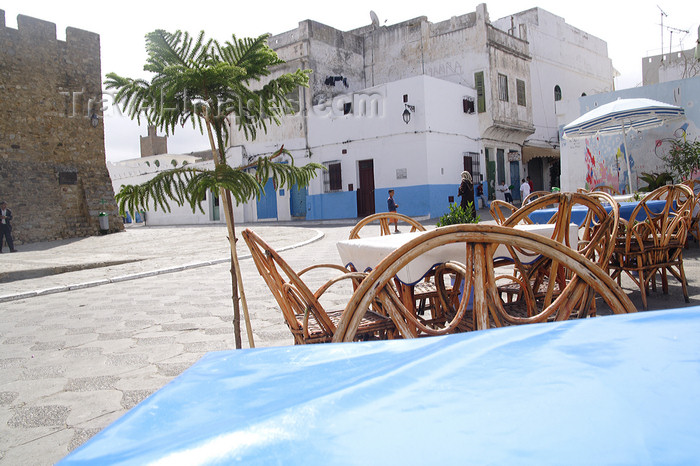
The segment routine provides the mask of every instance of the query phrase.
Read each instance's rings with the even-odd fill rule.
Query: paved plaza
[[[122,233],[94,237],[18,246],[18,254],[0,254],[0,464],[47,465],[57,461],[192,365],[206,352],[233,349],[231,281],[227,234],[224,226],[193,226],[159,227],[130,226]],[[353,221],[329,223],[256,224],[251,228],[278,250],[296,271],[313,263],[340,262],[335,243],[347,237]],[[290,345],[293,341],[273,298],[258,274],[241,237],[239,252],[256,347]],[[692,303],[685,304],[679,285],[671,280],[669,296],[653,291],[649,299],[650,310],[700,305],[700,249],[695,242],[686,251],[686,267]],[[351,290],[345,284],[331,291],[327,303],[343,306]],[[641,308],[640,294],[630,283],[622,283],[634,303]],[[311,288],[322,283],[327,276],[317,273],[305,277]]]

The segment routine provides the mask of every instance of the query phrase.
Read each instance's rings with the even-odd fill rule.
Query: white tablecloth
[[[346,266],[352,265],[358,271],[368,271],[374,268],[382,260],[399,247],[424,233],[422,232],[414,232],[339,241],[337,246],[342,262]],[[417,283],[435,266],[450,260],[465,263],[465,253],[464,244],[460,243],[442,245],[423,254],[406,265],[397,275],[402,282],[409,285]],[[554,225],[546,224],[535,224],[533,225],[519,225],[515,228],[549,237],[553,234]],[[569,230],[570,236],[570,242],[572,246],[578,244],[578,225],[572,224]],[[505,245],[500,245],[493,258],[512,259]],[[532,261],[524,258],[520,259],[526,262]]]
[[[621,194],[623,195],[618,195],[612,196],[613,199],[618,202],[631,202],[635,201],[634,196],[634,194]]]

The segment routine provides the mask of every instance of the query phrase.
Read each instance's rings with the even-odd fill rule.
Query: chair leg
[[[666,267],[665,267],[661,269],[662,286],[662,290],[663,294],[668,294],[668,280]]]
[[[682,259],[678,266],[679,274],[681,278],[681,283],[685,302],[688,303],[690,302],[687,287],[687,282],[685,274]]]
[[[648,279],[645,279],[644,274],[644,269],[638,270],[639,286],[641,293],[643,308],[644,311],[648,310],[647,297]],[[653,273],[652,276],[653,278]]]

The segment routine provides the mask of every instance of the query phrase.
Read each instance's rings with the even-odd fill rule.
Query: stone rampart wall
[[[19,14],[16,29],[6,27],[4,11],[0,10],[0,198],[6,200],[13,213],[13,235],[17,244],[100,234],[99,212],[108,212],[110,231],[123,230],[122,221],[118,214],[110,178],[105,163],[104,128],[100,111],[101,83],[100,40],[97,34],[73,28],[66,28],[66,41],[57,40],[55,24]]]

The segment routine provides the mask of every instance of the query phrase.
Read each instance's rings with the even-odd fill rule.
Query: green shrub
[[[687,134],[684,132],[682,137],[671,141],[671,147],[667,154],[662,158],[666,164],[667,169],[674,175],[679,182],[686,180],[691,179],[695,172],[700,170],[700,142],[696,139],[692,141],[687,141]]]
[[[647,183],[647,186],[639,188],[639,191],[644,192],[649,192],[653,191],[658,188],[667,184],[667,182],[673,183],[673,178],[671,174],[667,172],[661,173],[642,173],[639,179]]]
[[[465,211],[459,204],[454,203],[449,205],[450,212],[441,216],[436,225],[439,227],[456,224],[475,223],[479,223],[481,216],[472,214],[474,205],[471,201],[467,204],[470,207],[469,212]]]

